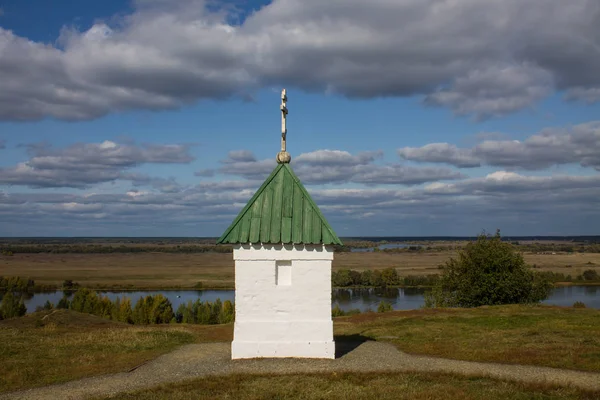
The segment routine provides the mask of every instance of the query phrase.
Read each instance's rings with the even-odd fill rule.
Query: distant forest
[[[233,250],[232,245],[215,245],[217,238],[202,237],[46,237],[16,237],[12,238],[0,238],[0,255],[5,256],[22,253],[49,253],[58,254],[77,253],[81,254],[104,253],[146,253],[150,252],[173,253],[204,253],[208,252],[229,253]],[[345,245],[333,247],[336,252],[347,252],[356,249],[369,249],[389,253],[454,251],[462,247],[465,243],[476,239],[476,237],[460,237],[439,236],[435,237],[351,237],[341,238]],[[540,253],[547,252],[585,252],[600,253],[600,236],[507,236],[502,239],[510,242],[521,251]],[[377,248],[377,246],[391,243],[405,243],[411,245],[401,248]]]

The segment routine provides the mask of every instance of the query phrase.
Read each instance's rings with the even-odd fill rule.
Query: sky
[[[288,93],[287,148],[293,158],[290,164],[339,236],[471,236],[500,229],[503,235],[600,235],[600,3],[596,0],[546,0],[541,8],[537,0],[250,0],[105,0],[101,2],[29,0],[0,0],[0,236],[220,236],[275,166],[281,135],[280,95],[283,87]]]

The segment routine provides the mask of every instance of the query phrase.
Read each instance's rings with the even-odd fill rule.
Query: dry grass
[[[0,257],[2,274],[8,276],[25,276],[30,277],[40,284],[60,285],[64,280],[69,279],[89,287],[130,289],[191,288],[200,281],[211,287],[233,287],[233,262],[231,254],[213,253],[182,254],[178,253],[126,253],[124,254],[16,254],[11,257]]]
[[[193,288],[198,282],[202,282],[204,288],[232,288],[234,276],[232,255],[225,253],[198,253],[192,254],[170,253],[127,253],[123,254],[17,254],[11,257],[0,257],[0,268],[3,275],[30,277],[40,284],[60,285],[67,278],[92,288],[115,289],[148,289]],[[336,253],[333,265],[335,271],[343,268],[359,270],[393,267],[398,269],[400,275],[425,275],[439,273],[438,266],[456,253],[447,252],[413,253]],[[526,261],[539,267],[539,271],[561,272],[575,276],[587,269],[597,269],[600,273],[600,253],[585,253],[583,254],[559,254],[553,255],[525,254]]]
[[[468,309],[398,311],[381,314],[371,313],[348,317],[336,318],[335,331],[337,335],[361,335],[377,340],[392,342],[402,351],[412,353],[464,360],[524,364],[581,370],[600,371],[600,310],[534,306],[495,306]]]
[[[63,310],[52,313],[37,313],[20,318],[0,322],[0,392],[39,386],[71,380],[88,376],[125,371],[157,356],[166,353],[183,344],[199,341],[231,340],[230,326],[224,325],[218,327],[192,326],[159,326],[139,327],[113,322],[89,315]]]
[[[234,375],[202,378],[178,384],[172,384],[133,393],[117,395],[109,398],[127,400],[155,400],[168,398],[173,400],[204,399],[238,399],[243,400],[272,399],[370,399],[393,400],[400,399],[423,400],[441,399],[448,400],[486,400],[563,399],[597,399],[600,393],[584,392],[574,389],[557,388],[541,385],[526,385],[483,378],[473,378],[439,374],[410,373],[364,374],[348,373],[340,374],[330,373],[328,374],[315,374],[266,376],[262,375]]]

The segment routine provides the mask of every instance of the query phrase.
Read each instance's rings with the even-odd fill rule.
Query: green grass
[[[600,371],[600,310],[535,306],[499,306],[471,309],[425,310],[360,315],[352,317],[341,317],[336,320],[336,334],[358,334],[372,339],[391,342],[404,352],[464,360],[524,364],[593,371]]]
[[[585,392],[569,388],[559,388],[541,385],[526,385],[489,379],[427,373],[383,374],[342,374],[328,373],[326,374],[304,374],[268,376],[262,375],[234,375],[202,378],[183,383],[167,385],[137,392],[109,397],[111,399],[134,400],[146,400],[171,399],[175,400],[194,399],[234,399],[239,400],[276,399],[342,399],[349,400],[362,399],[395,400],[399,399],[422,400],[428,399],[461,400],[489,400],[500,399],[504,400],[599,399],[600,393]]]

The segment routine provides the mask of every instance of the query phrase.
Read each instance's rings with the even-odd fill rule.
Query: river
[[[332,306],[339,305],[342,310],[358,309],[364,311],[370,309],[375,311],[380,301],[384,300],[391,304],[395,310],[407,310],[420,308],[424,303],[423,289],[411,288],[395,288],[393,289],[334,289],[332,295]],[[112,300],[118,297],[129,297],[132,301],[132,307],[141,296],[163,294],[170,300],[175,310],[180,304],[199,299],[205,301],[213,301],[219,298],[223,301],[228,300],[234,301],[234,290],[187,290],[183,291],[143,291],[121,292],[101,292]],[[543,302],[544,304],[561,306],[571,306],[577,301],[583,302],[588,308],[600,308],[600,286],[566,286],[554,288],[549,298]],[[62,291],[47,293],[37,293],[25,299],[25,304],[29,312],[35,311],[36,307],[41,306],[48,300],[56,305],[62,296]]]

